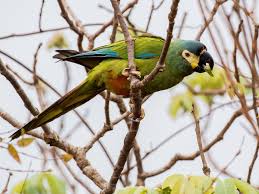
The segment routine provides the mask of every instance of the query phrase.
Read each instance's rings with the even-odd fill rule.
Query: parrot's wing
[[[94,68],[98,64],[105,59],[127,59],[128,55],[127,50],[127,43],[123,40],[108,45],[99,47],[91,51],[87,51],[79,53],[75,51],[67,50],[57,50],[58,54],[53,57],[56,58],[73,62],[83,65],[90,69]],[[135,59],[148,59],[160,56],[161,51],[165,40],[159,37],[149,36],[142,36],[134,38],[135,48]]]

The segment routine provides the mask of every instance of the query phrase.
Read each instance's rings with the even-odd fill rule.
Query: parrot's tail
[[[80,53],[78,51],[70,50],[57,50],[55,51],[59,53],[55,55],[54,54],[53,58],[59,59],[63,61],[69,61],[74,63],[79,64],[89,69],[92,69],[100,63],[103,59],[103,58],[94,57],[82,58],[76,56]]]
[[[99,93],[105,89],[103,88],[97,88],[87,82],[89,81],[87,80],[81,84],[65,95],[58,100],[44,111],[35,117],[28,123],[20,129],[10,136],[11,140],[15,139],[27,132],[43,125],[55,119],[60,116],[77,107],[83,104],[91,99]]]

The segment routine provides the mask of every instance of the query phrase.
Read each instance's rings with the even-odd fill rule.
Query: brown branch
[[[165,65],[165,61],[167,54],[171,41],[172,37],[172,33],[174,26],[175,22],[175,18],[177,14],[178,9],[178,5],[180,1],[181,0],[174,0],[172,3],[170,12],[168,16],[169,25],[168,26],[167,32],[167,36],[164,44],[162,50],[160,57],[155,67],[149,74],[150,75],[145,76],[144,79],[136,84],[136,87],[140,88],[143,87],[149,82],[154,79],[157,74],[162,71],[163,71],[166,66]]]
[[[30,111],[31,111],[33,115],[35,115],[39,114],[39,111],[34,107],[29,99],[29,98],[21,87],[20,85],[11,73],[7,70],[6,66],[2,61],[0,58],[0,72],[12,85],[24,103],[25,107]]]
[[[113,24],[113,19],[115,18],[112,18],[112,19],[102,25],[102,27],[89,37],[90,39],[94,40],[102,33],[111,25]],[[123,13],[135,6],[137,4],[138,0],[133,0],[129,3],[128,3],[122,11],[122,13]]]
[[[7,53],[0,50],[0,53],[14,61],[25,69],[29,72],[33,74],[33,70],[30,69],[24,64],[22,62],[8,54]],[[88,123],[84,118],[78,111],[74,110],[73,111],[76,115],[87,128],[92,135],[96,134],[95,133],[94,131]],[[59,92],[50,84],[44,79],[41,77],[37,75],[39,80],[43,83],[49,88],[56,94],[60,97],[62,97],[62,94]],[[101,147],[109,161],[112,167],[113,166],[114,166],[113,162],[109,153],[101,141],[98,141]],[[1,69],[0,71],[1,73]]]
[[[247,182],[250,183],[251,182],[251,178],[253,170],[255,163],[256,159],[257,160],[259,149],[259,141],[257,138],[257,143],[256,148],[254,153],[253,158],[250,165],[249,166],[248,174],[247,178]]]
[[[15,78],[7,69],[6,67],[0,59],[0,72],[12,85],[24,103],[25,107],[35,116],[39,114],[39,112],[32,104],[29,98]],[[50,133],[50,129],[46,126],[42,126],[43,129],[46,134],[48,134]]]
[[[26,170],[18,169],[14,169],[3,167],[0,166],[0,170],[2,170],[10,172],[26,173],[30,172],[33,173],[38,173],[51,172],[50,168],[49,170]]]
[[[258,111],[256,105],[256,95],[257,97],[256,89],[256,85],[258,85],[259,87],[259,80],[257,70],[255,64],[255,58],[257,50],[257,45],[258,35],[259,25],[257,28],[255,25],[254,36],[252,42],[252,51],[251,55],[252,63],[252,68],[250,69],[252,76],[252,85],[253,103],[255,117],[257,124],[257,128],[259,131],[259,118]],[[257,140],[259,138],[258,136]]]
[[[78,166],[86,176],[92,180],[96,185],[102,189],[106,186],[106,182],[96,170],[91,166],[90,162],[86,159],[85,158],[83,150],[77,147],[73,146],[69,144],[63,140],[61,140],[57,134],[49,129],[50,128],[44,128],[47,129],[47,133],[44,135],[33,132],[28,132],[28,134],[33,135],[33,136],[43,140],[48,144],[59,148],[72,155],[76,162]],[[0,59],[0,73],[4,75],[10,82],[16,90],[27,107],[31,112],[32,113],[36,115],[38,113],[37,109],[34,108],[29,99],[18,83],[15,79],[8,71]]]
[[[42,0],[42,2],[39,15],[39,22],[38,23],[40,33],[42,30],[42,14],[45,1],[46,0]]]
[[[127,109],[123,100],[121,97],[115,96],[113,95],[112,99],[117,105],[119,109],[121,115],[122,116],[113,121],[113,126],[119,122],[123,119],[124,119],[128,128],[128,130],[130,130],[131,122],[128,116],[131,114]],[[144,172],[143,168],[142,159],[140,152],[140,147],[137,142],[136,139],[133,143],[134,153],[136,161],[137,171],[138,169],[137,181],[136,185],[144,185],[144,180],[140,175]],[[144,98],[142,102],[144,103],[145,102],[147,98]],[[125,176],[126,178],[129,174],[129,171],[126,177],[126,174]]]
[[[184,132],[196,123],[194,121],[190,123],[177,130],[171,130],[175,132],[167,137],[163,140],[157,145],[145,153],[145,154],[142,158],[142,160],[146,159],[147,157],[151,156],[151,154],[158,150],[160,148],[171,140],[178,135]],[[201,120],[206,118],[213,112],[222,108],[226,106],[233,105],[234,103],[238,103],[240,101],[231,101],[226,103],[225,103],[218,106],[210,110],[210,112],[204,115],[199,117],[198,119]],[[135,165],[133,165],[128,169],[131,170],[137,166]],[[123,174],[127,173],[127,171],[125,171],[121,174]]]
[[[226,89],[209,89],[202,91],[198,91],[194,89],[189,85],[186,83],[184,83],[184,84],[192,94],[197,95],[213,96],[216,95],[224,95],[226,93]]]
[[[24,83],[30,86],[34,86],[34,82],[32,81],[28,81],[23,78],[20,74],[13,70],[10,66],[6,65],[7,70],[9,71],[13,74],[20,80]]]
[[[19,128],[23,125],[21,124],[14,118],[10,116],[12,115],[9,115],[9,114],[5,112],[0,108],[0,117],[12,125],[12,126],[16,128]]]
[[[249,16],[250,18],[253,23],[253,25],[258,27],[259,25],[257,21],[256,20],[256,16],[252,13],[254,12],[249,12],[245,7],[241,6],[239,2],[236,0],[231,0],[234,2],[235,6],[236,6],[244,12],[246,16],[247,14],[248,18]]]
[[[47,29],[40,31],[36,31],[21,33],[14,33],[4,36],[0,37],[0,40],[12,38],[24,37],[28,36],[41,34],[45,33],[58,31],[70,29],[70,26],[65,26],[67,27],[60,27]],[[92,26],[101,26],[104,24],[102,23],[90,23],[88,24],[82,24],[83,27]]]
[[[136,67],[134,61],[134,42],[129,33],[128,28],[125,22],[117,0],[111,0],[111,5],[112,4],[113,8],[123,32],[125,40],[127,44],[128,58],[129,75],[131,90],[131,101],[133,104],[132,108],[133,118],[130,129],[125,138],[123,148],[122,148],[118,159],[111,177],[108,186],[101,192],[104,194],[109,194],[113,193],[116,187],[116,185],[127,159],[129,153],[133,145],[134,140],[138,130],[139,124],[139,119],[141,115],[141,93],[139,89],[136,90],[131,86],[138,81],[138,78],[135,73],[136,71]]]
[[[165,165],[161,168],[157,170],[151,172],[147,172],[142,175],[144,177],[149,178],[147,177],[152,177],[160,174],[166,171],[176,164],[178,161],[187,160],[193,160],[200,155],[200,151],[196,151],[196,152],[187,155],[177,154]],[[208,145],[204,147],[203,152],[206,152],[210,150],[214,145],[223,140],[225,133],[228,131],[232,124],[236,119],[237,118],[241,116],[243,112],[242,113],[242,108],[235,112],[225,126],[220,132]],[[249,106],[248,108],[250,111],[253,107]],[[259,106],[259,103],[256,105]]]
[[[197,118],[196,108],[194,104],[193,103],[192,108],[193,108],[192,113],[195,123],[196,127],[195,128],[196,136],[198,145],[201,158],[203,166],[203,169],[202,167],[203,172],[206,176],[210,176],[210,169],[207,164],[205,156],[203,150],[201,135],[201,133],[199,121]]]
[[[241,33],[243,22],[243,21],[242,19],[238,27],[237,33],[235,34],[234,43],[233,59],[234,66],[235,70],[235,78],[238,83],[240,82],[239,73],[239,71],[237,65],[237,56],[236,58],[237,50],[237,43],[239,40],[238,41],[239,37],[240,32]]]
[[[216,0],[216,1],[212,10],[208,19],[207,20],[205,16],[204,19],[204,24],[199,31],[195,39],[197,40],[201,40],[200,39],[206,28],[208,28],[208,27],[212,21],[214,17],[217,12],[219,7],[228,0]],[[199,2],[201,1],[199,0],[198,0]]]
[[[1,194],[5,194],[8,190],[8,186],[10,181],[10,179],[12,175],[12,173],[10,172],[6,183],[3,190],[2,190]]]
[[[72,176],[82,187],[86,189],[86,191],[90,194],[95,194],[95,192],[89,187],[91,186],[89,186],[84,182],[86,181],[81,180],[78,175],[79,174],[76,174],[70,166],[70,165],[65,162],[63,162],[64,165]]]
[[[83,39],[84,36],[88,38],[88,36],[84,29],[82,24],[80,20],[76,17],[71,9],[68,5],[66,1],[67,0],[58,0],[58,3],[61,10],[61,14],[62,16],[66,21],[69,25],[72,31],[73,30],[77,35],[78,33],[78,49],[81,51],[83,51],[82,43]]]
[[[241,150],[238,150],[234,156],[232,158],[224,167],[220,167],[214,160],[209,152],[208,151],[207,155],[210,163],[219,173],[215,176],[218,177],[222,174],[226,175],[226,176],[234,178],[235,177],[236,177],[235,175],[228,171],[229,166],[236,160],[241,153]],[[239,178],[238,176],[237,178]]]
[[[153,13],[155,9],[154,0],[152,0],[151,8],[150,11],[147,24],[145,30],[145,32],[147,32],[149,28],[150,24],[153,14]]]
[[[47,106],[44,100],[44,92],[41,86],[40,87],[40,83],[37,75],[36,68],[38,60],[38,54],[40,49],[42,45],[42,44],[41,42],[38,46],[34,55],[33,68],[33,80],[36,91],[38,98],[39,103],[42,110]]]
[[[67,153],[72,155],[77,165],[81,170],[84,175],[85,175],[95,183],[100,189],[104,189],[106,187],[107,183],[98,172],[97,170],[93,168],[91,164],[85,157],[85,155],[83,149],[72,145],[61,139],[56,133],[52,131],[48,136],[40,134],[41,133],[36,133],[32,131],[27,133],[39,139],[43,140],[43,141],[51,146],[54,146],[66,152]]]
[[[184,12],[184,14],[182,18],[181,24],[179,28],[178,34],[177,34],[176,38],[179,39],[182,33],[186,20],[187,16],[187,12]]]
[[[51,148],[53,149],[50,149],[50,152],[52,156],[55,160],[54,159],[54,164],[58,169],[60,172],[60,173],[65,180],[67,184],[67,186],[69,186],[74,193],[75,186],[70,179],[66,174],[64,169],[62,167],[59,161],[60,161],[60,157],[58,157],[58,154],[56,149],[55,148]]]

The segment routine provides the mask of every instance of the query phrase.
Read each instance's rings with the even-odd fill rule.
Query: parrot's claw
[[[123,76],[128,77],[129,77],[130,68],[129,70],[129,68],[125,68],[124,70],[123,68],[122,74]]]
[[[136,70],[135,71],[131,71],[131,74],[139,78],[141,78],[141,72]]]
[[[125,68],[124,70],[123,68],[122,74],[123,76],[128,77],[129,77],[130,73],[131,74],[139,78],[141,78],[141,74],[140,71],[134,70],[136,71],[130,71],[130,68]]]
[[[141,120],[144,119],[145,116],[145,112],[143,108],[141,108],[141,115],[140,116]]]
[[[159,68],[159,72],[163,72],[165,69],[165,64],[163,65]]]
[[[130,114],[129,117],[132,121],[139,122],[143,119],[144,119],[145,115],[144,109],[142,107],[141,109],[141,113],[139,118],[133,119],[133,113]]]

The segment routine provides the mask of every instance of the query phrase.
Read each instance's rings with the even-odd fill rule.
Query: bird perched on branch
[[[114,43],[91,50],[80,53],[72,50],[57,50],[58,54],[54,56],[54,58],[79,64],[90,70],[86,79],[80,84],[62,97],[12,135],[11,138],[14,139],[31,130],[41,126],[55,119],[73,109],[85,103],[90,100],[102,91],[107,90],[124,97],[129,97],[130,89],[130,84],[128,79],[127,70],[128,64],[127,45],[125,41],[119,41]],[[184,40],[173,40],[170,45],[165,62],[165,70],[161,72],[151,81],[146,84],[141,90],[142,96],[146,96],[158,91],[170,88],[182,81],[184,77],[196,72],[200,73],[207,72],[212,75],[211,71],[214,65],[213,59],[207,51],[205,45],[198,41]],[[134,38],[135,50],[135,61],[136,67],[139,72],[140,79],[142,79],[152,71],[158,62],[165,40],[158,37],[143,36]]]

